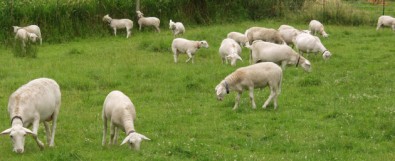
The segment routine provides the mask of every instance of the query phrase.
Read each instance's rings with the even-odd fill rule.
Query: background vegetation
[[[395,134],[394,65],[393,32],[388,28],[375,32],[374,26],[361,26],[355,27],[335,25],[327,25],[326,29],[331,37],[321,40],[334,55],[329,61],[323,61],[320,55],[311,55],[307,57],[312,63],[313,71],[306,74],[301,68],[289,67],[285,70],[278,110],[274,111],[272,105],[265,110],[259,108],[252,111],[247,92],[243,94],[239,110],[231,111],[236,93],[231,93],[221,102],[216,100],[214,88],[223,78],[238,67],[248,65],[248,50],[243,50],[243,62],[239,62],[237,67],[222,65],[218,53],[219,44],[229,31],[242,31],[251,26],[265,26],[276,28],[284,22],[275,21],[252,21],[187,28],[186,38],[195,40],[206,39],[210,45],[210,49],[200,49],[197,54],[195,64],[185,64],[186,55],[181,55],[179,64],[174,64],[170,46],[173,37],[167,28],[160,33],[134,31],[132,38],[126,39],[124,30],[116,38],[109,33],[104,37],[75,38],[72,42],[37,46],[37,58],[26,58],[14,57],[10,49],[0,48],[0,130],[9,128],[9,117],[6,109],[9,95],[24,83],[39,77],[49,77],[54,79],[60,84],[62,92],[62,104],[55,141],[56,147],[40,151],[31,137],[26,138],[26,151],[23,155],[13,154],[11,141],[8,136],[0,136],[0,160],[153,160],[395,160]],[[152,139],[142,143],[141,152],[132,151],[126,146],[101,146],[102,129],[101,112],[105,96],[112,90],[121,90],[129,96],[136,106],[137,112],[136,130]],[[268,95],[268,89],[254,91],[257,103],[260,107]],[[289,23],[302,30],[308,26],[304,23]],[[40,125],[39,136],[41,140],[45,140],[43,126]],[[120,139],[126,136],[121,132]]]

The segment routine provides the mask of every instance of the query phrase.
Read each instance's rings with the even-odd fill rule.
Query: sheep
[[[228,64],[228,59],[232,60],[231,61],[231,65],[234,66],[236,65],[236,61],[239,60],[243,61],[242,60],[241,56],[240,58],[241,52],[241,48],[238,43],[234,40],[229,38],[227,38],[223,40],[219,49],[219,53],[222,59],[222,63],[224,63]]]
[[[169,25],[169,29],[171,29],[173,33],[174,37],[176,37],[176,35],[183,34],[185,33],[185,29],[184,25],[180,22],[174,22],[171,20],[170,19]]]
[[[386,26],[391,27],[394,32],[395,30],[395,18],[394,18],[390,16],[382,15],[384,16],[380,16],[378,20],[377,25],[376,31],[378,31],[381,26]]]
[[[282,25],[278,28],[279,32],[280,30],[289,29],[296,29],[292,26],[288,25]]]
[[[202,47],[209,48],[209,46],[207,42],[205,40],[199,41],[188,40],[183,38],[177,38],[173,40],[172,43],[171,47],[174,55],[174,62],[177,63],[178,54],[181,53],[185,53],[187,54],[189,58],[185,61],[188,62],[189,62],[191,59],[193,64],[194,62],[194,55],[197,50]]]
[[[325,32],[323,24],[316,20],[311,20],[309,24],[309,30],[312,34],[316,35],[317,32],[323,36],[325,38],[327,38],[329,35]]]
[[[238,32],[231,32],[227,34],[227,38],[230,38],[234,40],[238,43],[241,45],[239,46],[245,46],[248,41],[248,37],[247,39],[246,35],[243,34]]]
[[[330,58],[332,54],[331,53],[330,51],[325,48],[318,37],[307,33],[302,33],[298,35],[297,35],[294,40],[294,43],[299,53],[310,53],[310,52],[314,53],[321,52],[322,54],[323,59],[326,60]]]
[[[293,39],[300,33],[302,32],[294,28],[284,28],[286,29],[282,28],[284,29],[279,29],[279,33],[282,38],[287,45],[293,45]]]
[[[35,33],[31,33],[22,28],[21,28],[16,31],[15,39],[16,41],[20,41],[23,51],[26,52],[26,43],[31,42],[36,42],[36,40],[38,37]]]
[[[246,37],[248,38],[249,44],[253,44],[251,43],[255,40],[262,40],[267,42],[271,42],[279,44],[283,44],[285,43],[283,39],[281,37],[277,30],[260,27],[252,27],[248,29],[247,29],[245,33]]]
[[[160,32],[160,27],[159,29],[160,24],[160,20],[158,18],[154,17],[144,17],[144,14],[142,12],[138,11],[136,11],[138,18],[139,29],[141,32],[142,27],[145,26],[154,26],[156,28],[157,32]]]
[[[45,78],[39,78],[33,80],[22,86],[12,93],[10,97],[9,96],[8,110],[11,120],[11,128],[7,129],[0,133],[1,135],[9,134],[13,143],[13,151],[17,153],[23,153],[24,149],[25,135],[27,134],[32,135],[40,149],[44,149],[44,145],[38,138],[38,131],[40,122],[44,123],[47,139],[47,143],[49,143],[49,147],[53,147],[54,144],[56,125],[61,103],[61,94],[59,86],[53,79]],[[52,130],[50,130],[48,122],[52,120]],[[26,128],[33,124],[32,131]]]
[[[115,37],[116,35],[117,29],[121,29],[126,28],[127,35],[126,38],[127,38],[131,35],[131,31],[133,27],[133,21],[132,21],[129,19],[112,19],[108,14],[103,17],[103,21],[108,22],[109,25],[112,29],[113,27],[114,35]]]
[[[217,99],[221,101],[224,98],[225,94],[229,94],[230,91],[235,91],[238,93],[236,97],[235,104],[232,110],[236,110],[238,107],[241,95],[244,90],[249,90],[249,96],[252,104],[252,108],[256,110],[256,105],[254,99],[254,93],[253,95],[254,88],[263,88],[269,85],[271,92],[269,97],[261,107],[265,109],[272,99],[274,103],[274,109],[278,108],[277,107],[277,98],[281,92],[282,73],[282,69],[276,64],[271,62],[263,62],[261,63],[255,64],[245,67],[238,68],[238,69],[224,78],[215,88]]]
[[[278,64],[281,65],[282,69],[285,70],[286,65],[294,65],[297,67],[300,65],[305,71],[310,72],[311,70],[311,65],[310,61],[309,61],[302,56],[298,54],[290,47],[286,45],[281,45],[268,42],[260,41],[255,41],[252,45],[247,47],[251,50],[250,61],[250,63],[267,62],[273,62]]]
[[[30,25],[25,27],[13,26],[14,32],[14,33],[18,33],[16,32],[20,29],[24,29],[28,32],[30,33],[34,33],[40,41],[40,45],[42,45],[42,38],[40,28],[36,25]]]
[[[106,145],[107,121],[110,120],[110,144],[116,144],[118,136],[118,129],[124,131],[127,135],[120,145],[122,145],[128,142],[130,147],[136,149],[134,150],[139,150],[140,148],[141,141],[146,140],[150,140],[149,138],[143,135],[136,132],[134,126],[134,122],[136,118],[136,114],[135,107],[129,98],[125,94],[120,91],[115,90],[109,93],[105,99],[103,106],[102,116],[104,128],[103,129],[103,133],[102,146]]]

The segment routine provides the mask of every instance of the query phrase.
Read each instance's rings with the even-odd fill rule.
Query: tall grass
[[[7,105],[9,95],[24,83],[39,77],[51,77],[59,83],[62,93],[62,106],[60,112],[54,148],[45,148],[42,152],[31,137],[26,137],[25,152],[22,156],[12,152],[12,144],[9,137],[0,135],[0,160],[169,160],[394,160],[395,132],[394,81],[393,33],[389,28],[374,32],[374,26],[361,26],[355,27],[327,25],[326,29],[330,37],[321,41],[334,55],[329,61],[323,61],[320,55],[305,56],[311,61],[313,70],[310,74],[305,72],[301,68],[289,67],[284,71],[284,76],[278,110],[273,110],[272,104],[265,110],[259,108],[253,111],[247,93],[242,94],[239,110],[231,111],[236,94],[231,92],[223,101],[216,101],[214,87],[227,75],[239,67],[248,65],[248,50],[243,50],[243,62],[238,63],[236,67],[222,65],[218,52],[221,40],[231,31],[243,31],[250,26],[263,25],[277,29],[282,23],[275,21],[257,21],[196,27],[190,27],[184,36],[189,39],[199,40],[204,39],[208,41],[210,48],[199,49],[195,58],[195,64],[186,64],[187,55],[180,55],[178,64],[174,64],[169,44],[173,38],[170,30],[164,30],[160,33],[150,32],[134,32],[131,38],[125,39],[124,35],[114,36],[110,34],[102,38],[93,38],[79,39],[66,43],[45,45],[41,46],[36,59],[22,59],[14,57],[9,49],[0,48],[0,105],[0,131],[10,127]],[[137,118],[135,125],[137,131],[152,139],[143,143],[139,152],[133,151],[126,146],[116,145],[101,147],[102,130],[101,109],[106,95],[113,90],[120,90],[127,94],[136,106]],[[260,107],[269,94],[269,89],[255,90],[256,102]],[[45,136],[42,123],[39,130],[39,138],[44,141]],[[304,28],[305,24],[291,23],[298,28]],[[126,134],[120,133],[119,143]]]

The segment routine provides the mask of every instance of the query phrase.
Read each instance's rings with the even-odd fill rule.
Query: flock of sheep
[[[262,88],[269,86],[271,92],[269,97],[261,107],[266,108],[272,100],[275,110],[278,106],[277,99],[281,91],[281,84],[284,70],[287,65],[301,66],[305,71],[310,72],[311,68],[311,62],[303,57],[301,53],[321,53],[325,60],[330,58],[331,54],[321,42],[319,37],[313,35],[317,33],[324,37],[328,37],[323,25],[318,20],[312,20],[309,25],[309,30],[300,30],[288,25],[282,25],[277,29],[258,27],[250,27],[244,34],[236,32],[230,32],[222,42],[218,52],[224,64],[230,60],[232,66],[236,65],[236,60],[242,60],[241,51],[244,46],[250,50],[250,66],[241,67],[224,78],[215,88],[217,99],[222,100],[225,95],[232,91],[238,92],[233,110],[237,109],[241,95],[244,90],[249,90],[252,108],[256,108],[253,92],[255,88]],[[39,147],[43,150],[44,144],[37,138],[39,123],[43,122],[45,127],[47,142],[50,147],[54,146],[56,123],[61,103],[61,94],[59,86],[55,80],[47,78],[39,78],[31,81],[17,89],[9,98],[8,107],[10,118],[11,127],[1,132],[2,135],[9,135],[13,143],[13,152],[24,153],[25,135],[32,135]],[[138,150],[142,141],[151,139],[136,132],[134,126],[136,115],[135,108],[129,97],[120,91],[111,91],[104,100],[102,115],[103,123],[103,134],[102,145],[106,146],[107,122],[110,121],[110,144],[116,144],[119,129],[126,133],[126,137],[121,144],[128,143],[131,148]],[[174,56],[174,62],[177,63],[178,53],[186,53],[193,64],[193,57],[197,50],[202,47],[209,48],[207,41],[194,41],[175,37],[171,45]],[[38,38],[42,44],[40,28],[35,25],[24,27],[14,26],[15,39],[22,42],[23,47],[28,41],[35,42]],[[108,22],[116,36],[117,29],[126,29],[128,38],[134,23],[128,19],[113,19],[106,14],[102,20]],[[155,17],[144,17],[143,13],[137,10],[139,29],[145,26],[153,26],[159,32],[160,20]],[[174,22],[170,19],[169,26],[173,33],[174,37],[185,33],[185,26],[180,22]],[[378,21],[377,30],[382,26],[390,26],[395,31],[395,19],[389,16],[381,16]],[[49,126],[48,121],[52,121],[52,130]],[[32,130],[26,129],[32,125]],[[296,51],[291,47],[295,47]]]

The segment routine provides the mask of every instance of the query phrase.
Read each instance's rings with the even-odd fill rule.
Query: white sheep
[[[174,22],[171,20],[170,19],[169,25],[169,29],[171,29],[175,38],[176,35],[182,34],[181,35],[185,33],[185,29],[184,25],[180,22]]]
[[[322,34],[321,35],[325,38],[329,36],[329,35],[325,32],[324,27],[322,23],[316,20],[311,20],[309,24],[309,32],[310,30],[311,34],[316,35],[316,33]]]
[[[390,16],[382,15],[384,16],[380,16],[378,20],[377,25],[376,31],[378,31],[381,26],[386,26],[391,27],[394,32],[395,30],[395,18],[394,18]]]
[[[286,45],[281,45],[268,42],[260,41],[255,41],[251,46],[247,46],[251,51],[250,59],[250,63],[269,62],[273,62],[280,65],[284,71],[287,65],[294,65],[297,67],[300,65],[305,71],[310,72],[311,68],[311,62],[306,59],[302,56],[298,54],[290,47]]]
[[[294,28],[284,28],[286,29],[282,28],[284,29],[279,29],[279,33],[282,38],[287,45],[293,45],[293,38],[294,40],[296,36],[300,33],[302,32]]]
[[[18,41],[21,43],[22,49],[25,53],[26,51],[26,44],[30,42],[36,42],[36,40],[38,37],[35,33],[31,33],[26,31],[25,29],[21,28],[16,31],[15,39],[18,43]]]
[[[231,32],[227,34],[227,38],[230,38],[234,40],[238,43],[241,45],[239,46],[245,46],[248,41],[248,40],[247,36],[241,33],[237,32]]]
[[[302,33],[298,35],[297,35],[295,39],[294,38],[294,43],[299,53],[314,53],[321,52],[324,60],[329,59],[331,56],[332,55],[330,51],[326,49],[318,37],[307,33]]]
[[[8,106],[8,110],[11,120],[11,128],[5,130],[0,134],[9,134],[13,143],[13,151],[20,153],[24,152],[25,134],[31,134],[37,143],[41,150],[44,148],[44,144],[38,139],[39,122],[43,122],[45,127],[47,142],[51,148],[54,146],[56,123],[61,103],[61,94],[59,86],[54,80],[46,78],[40,78],[31,81],[17,89],[9,98]],[[52,130],[49,129],[49,121],[52,121]],[[31,125],[33,126],[32,130],[26,129]]]
[[[189,58],[185,61],[188,62],[189,62],[191,59],[193,64],[194,62],[194,55],[197,50],[202,47],[208,48],[209,46],[207,42],[205,40],[199,41],[188,40],[183,38],[177,38],[173,40],[172,43],[171,47],[174,55],[174,62],[177,63],[177,60],[179,53],[185,53],[187,54]]]
[[[278,30],[291,29],[297,29],[292,26],[288,25],[283,24],[285,25],[281,25],[278,29]]]
[[[42,45],[42,37],[40,29],[37,25],[30,25],[25,27],[13,26],[14,32],[14,33],[18,33],[16,32],[20,29],[24,29],[28,32],[30,33],[34,33],[40,41],[40,45]]]
[[[120,91],[111,91],[105,99],[103,107],[102,116],[104,128],[103,129],[103,133],[102,146],[106,145],[107,122],[109,119],[111,123],[110,126],[110,144],[117,144],[118,133],[119,129],[125,132],[126,138],[122,141],[121,146],[127,142],[128,142],[130,147],[136,149],[134,150],[139,150],[140,148],[141,141],[146,140],[151,140],[143,135],[136,132],[134,126],[134,122],[136,118],[136,113],[134,105],[131,101],[125,94]]]
[[[269,85],[271,92],[269,98],[265,102],[262,107],[265,109],[272,99],[274,103],[274,109],[278,108],[277,107],[277,98],[281,92],[282,70],[277,64],[270,62],[261,62],[263,63],[254,64],[246,67],[242,67],[230,74],[215,87],[217,99],[222,100],[225,95],[231,91],[235,91],[238,93],[236,97],[235,106],[234,104],[233,110],[237,109],[239,104],[240,98],[244,90],[249,90],[249,96],[252,104],[252,108],[255,109],[256,105],[254,100],[254,96],[253,92],[255,88],[263,88]]]
[[[144,14],[142,12],[138,11],[136,11],[138,18],[139,29],[141,32],[142,27],[145,26],[152,26],[156,28],[157,32],[160,32],[160,27],[159,29],[160,24],[160,20],[158,18],[154,17],[144,17]]]
[[[271,42],[279,44],[283,44],[285,43],[283,39],[281,37],[278,31],[274,29],[259,27],[252,27],[248,29],[247,29],[245,33],[245,34],[247,37],[250,45],[253,41],[258,40],[262,40],[267,42]]]
[[[133,21],[132,21],[129,19],[112,19],[108,14],[103,17],[103,21],[108,22],[109,25],[112,29],[113,27],[114,35],[116,36],[117,29],[121,29],[126,28],[127,35],[126,38],[127,38],[131,35],[131,31],[133,27]]]
[[[221,58],[222,58],[222,63],[224,63],[228,64],[228,59],[230,59],[232,67],[233,66],[235,66],[237,60],[241,60],[242,62],[241,54],[242,50],[238,43],[234,40],[229,38],[227,38],[223,40],[219,49],[219,53]]]

